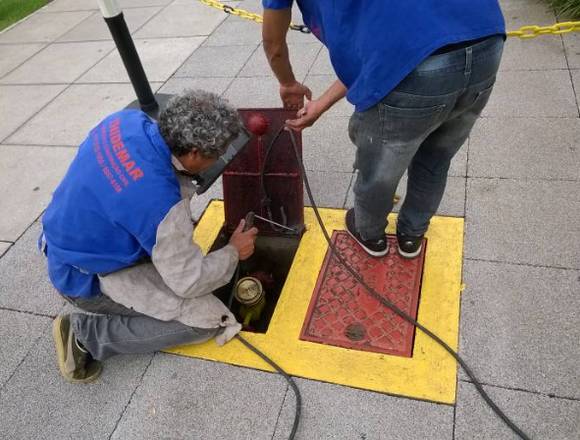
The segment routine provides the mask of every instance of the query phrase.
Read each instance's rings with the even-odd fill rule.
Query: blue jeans
[[[363,239],[373,239],[383,236],[387,223],[387,216],[392,209],[395,191],[404,171],[408,170],[407,193],[398,218],[397,231],[414,237],[424,234],[441,201],[445,188],[450,161],[467,139],[475,122],[487,103],[494,84],[502,53],[504,40],[502,36],[493,36],[477,44],[428,58],[421,64],[378,104],[363,112],[355,112],[351,117],[349,125],[349,136],[357,148],[355,166],[359,173],[354,186],[355,202],[355,226]]]

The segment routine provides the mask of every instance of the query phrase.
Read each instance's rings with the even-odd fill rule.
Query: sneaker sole
[[[52,330],[57,356],[57,361],[60,372],[64,379],[71,383],[87,383],[94,382],[99,376],[101,372],[100,368],[97,373],[85,379],[76,379],[66,372],[65,363],[66,341],[63,340],[61,331],[61,327],[64,316],[60,315],[53,321],[53,326]]]
[[[411,259],[416,257],[421,253],[422,249],[422,244],[418,249],[418,250],[412,253],[408,253],[403,251],[398,247],[397,248],[399,255],[406,259]]]
[[[355,240],[358,245],[362,247],[365,252],[374,257],[382,257],[388,254],[389,250],[389,247],[388,240],[385,250],[380,252],[374,251],[373,251],[362,244],[348,229],[349,228],[345,228],[348,234]]]

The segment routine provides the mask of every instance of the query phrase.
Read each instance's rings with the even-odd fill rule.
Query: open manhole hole
[[[414,327],[385,307],[370,295],[328,251],[311,300],[301,334],[299,339],[352,349],[411,357],[415,331]],[[414,259],[404,259],[397,254],[396,237],[388,237],[390,249],[388,255],[381,258],[370,257],[345,231],[335,231],[332,237],[333,242],[341,254],[369,285],[411,316],[416,318],[419,300],[426,242],[424,242],[421,255]]]
[[[242,287],[246,289],[242,296],[255,295],[257,287],[247,280],[257,280],[264,294],[265,302],[261,308],[258,319],[252,319],[248,326],[244,326],[244,330],[262,333],[266,332],[287,277],[300,241],[300,237],[294,236],[275,236],[259,235],[256,240],[254,254],[247,260],[240,263],[240,271],[238,280],[242,280]],[[213,292],[226,305],[234,288],[235,279],[232,279],[228,284]],[[248,310],[234,298],[232,305],[232,311],[240,323],[244,323]],[[211,251],[221,248],[228,243],[230,235],[222,228],[212,247]],[[250,306],[255,307],[256,303]]]

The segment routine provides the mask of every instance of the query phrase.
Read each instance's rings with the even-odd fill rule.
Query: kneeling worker
[[[56,317],[53,330],[60,372],[70,382],[90,382],[98,377],[102,369],[102,361],[116,354],[152,352],[177,345],[204,342],[214,337],[219,344],[224,344],[241,329],[234,316],[211,292],[229,282],[239,261],[247,258],[253,253],[257,229],[253,228],[245,232],[243,220],[231,237],[228,245],[205,256],[192,239],[194,226],[191,217],[189,197],[193,194],[193,183],[182,175],[200,172],[213,164],[238,134],[242,124],[237,111],[216,95],[201,91],[187,91],[171,100],[157,123],[141,111],[127,110],[110,115],[92,130],[80,148],[44,215],[41,242],[47,256],[49,277],[56,288],[70,303],[91,314],[77,313]]]

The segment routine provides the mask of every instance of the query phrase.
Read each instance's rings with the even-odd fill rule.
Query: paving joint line
[[[110,440],[116,431],[122,419],[125,414],[127,409],[131,403],[138,389],[143,385],[144,377],[157,354],[155,351],[152,355],[140,378],[127,402],[115,424],[114,428],[109,435],[108,440]]]
[[[564,54],[566,62],[571,83],[571,85],[574,95],[575,98],[578,115],[579,118],[580,116],[580,100],[578,96],[578,94],[576,90],[573,75],[568,56],[568,51],[565,43],[564,42],[563,36],[561,33],[560,37],[564,50]]]
[[[487,176],[477,176],[467,175],[466,178],[475,180],[479,179],[480,180],[504,180],[524,182],[576,182],[580,181],[579,179],[555,178],[539,178],[523,177],[525,178],[517,177],[509,177]]]
[[[274,440],[283,409],[285,404],[289,389],[290,388],[288,383],[286,383],[286,387],[285,391],[280,407],[276,420],[272,434],[271,440]]]
[[[42,51],[52,43],[40,42],[42,43],[16,43],[12,45],[18,45],[27,44],[31,45],[36,44],[45,44],[20,63],[0,76],[0,80],[5,77],[9,75],[14,71],[21,67],[22,65],[31,60],[31,59]],[[3,45],[7,45],[9,44],[5,44]]]
[[[3,147],[9,147],[14,146],[18,147],[43,148],[63,148],[67,149],[74,148],[78,148],[78,145],[72,145],[50,144],[34,144],[12,143],[7,143],[5,144],[0,144],[0,148]]]
[[[522,388],[505,386],[492,384],[481,381],[479,381],[481,385],[488,387],[506,390],[511,391],[515,391],[542,396],[545,397],[571,401],[580,402],[580,398],[565,396],[561,396],[554,393],[548,393],[530,390],[524,389]],[[463,379],[459,379],[461,382],[473,384],[472,380]]]
[[[484,116],[480,116],[481,119],[498,119],[505,120],[506,118],[521,119],[578,119],[578,116],[524,116],[510,115],[504,116],[506,115],[502,115],[492,116],[486,115]]]
[[[1,306],[0,305],[0,310],[18,313],[22,313],[38,317],[46,318],[55,319],[57,315],[53,315],[35,312],[24,310],[17,309],[9,307]],[[63,305],[65,304],[63,301]]]
[[[252,52],[244,63],[234,76],[234,78],[230,83],[226,89],[222,94],[222,95],[226,95],[232,87],[232,86],[236,79],[241,77],[239,75],[259,48],[262,45],[261,42],[256,45],[256,47]]]
[[[347,188],[343,203],[342,204],[342,209],[346,209],[348,200],[348,197],[350,193],[350,191],[354,184],[355,175],[355,171],[354,170],[349,174],[351,174],[349,184]]]
[[[16,239],[13,243],[13,246],[23,237],[42,216],[44,213],[45,209],[43,209],[39,215],[32,221]],[[12,247],[8,250],[10,251],[10,250]]]
[[[580,271],[580,268],[567,267],[561,266],[552,266],[535,264],[527,263],[521,263],[509,261],[502,260],[482,259],[483,258],[465,257],[464,255],[464,260],[469,261],[484,262],[500,264],[505,264],[517,266],[530,267],[545,269],[554,269],[578,272]]]
[[[8,384],[16,374],[16,373],[28,357],[32,351],[36,346],[40,340],[44,335],[44,332],[40,332],[40,333],[36,338],[18,364],[14,369],[10,375],[6,380],[0,387],[0,393]]]

